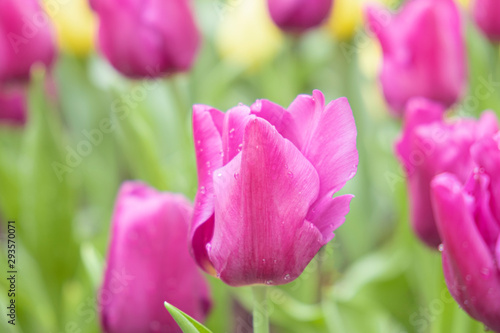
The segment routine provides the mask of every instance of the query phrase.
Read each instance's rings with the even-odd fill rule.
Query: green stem
[[[264,286],[253,286],[252,289],[254,297],[253,316],[253,333],[269,333],[269,316],[268,309],[267,290],[268,288]]]

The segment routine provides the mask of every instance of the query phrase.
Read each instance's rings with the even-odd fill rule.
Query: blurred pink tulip
[[[127,182],[122,185],[116,203],[112,224],[112,231],[104,282],[100,291],[100,314],[103,330],[108,333],[167,332],[182,332],[163,305],[165,300],[201,322],[205,319],[211,303],[206,282],[188,251],[188,226],[192,211],[191,205],[183,196],[167,193],[161,193],[141,183],[135,182]]]
[[[401,115],[408,100],[414,97],[424,97],[442,103],[447,107],[458,101],[466,90],[467,82],[466,54],[460,14],[456,5],[453,0],[409,0],[396,15],[391,14],[386,8],[368,7],[366,11],[368,25],[378,38],[383,52],[383,62],[380,79],[384,95],[394,115]]]
[[[500,175],[498,167],[500,160],[499,140],[488,138],[478,142],[472,148],[474,159],[478,166],[464,186],[462,181],[451,174],[446,173],[438,176],[432,181],[432,199],[438,227],[443,243],[443,266],[446,282],[452,296],[469,315],[482,322],[493,331],[500,332],[500,222],[498,212],[500,212]]]
[[[21,86],[7,87],[0,86],[0,123],[10,125],[21,126],[25,124],[27,119],[27,107],[26,94],[25,87]]]
[[[444,172],[452,173],[461,181],[465,181],[474,167],[470,152],[471,145],[481,138],[490,136],[498,130],[497,119],[493,112],[485,112],[479,120],[463,119],[452,122],[444,121],[443,116],[444,108],[440,105],[421,98],[410,100],[406,109],[403,133],[395,148],[397,157],[403,165],[408,179],[408,187],[410,202],[411,220],[414,231],[422,241],[431,247],[437,249],[441,241],[435,221],[432,209],[430,195],[430,183],[434,176]]]
[[[476,23],[482,31],[491,41],[496,42],[500,42],[500,1],[496,0],[475,0],[473,4],[473,16]]]
[[[134,78],[158,77],[167,74],[189,70],[197,53],[200,42],[199,32],[194,20],[190,5],[190,0],[153,0],[149,1],[133,0],[128,1],[116,0],[92,0],[91,5],[97,13],[99,18],[99,41],[100,49],[111,64],[124,75]]]
[[[208,106],[194,105],[193,125],[199,184],[191,228],[191,245],[194,256],[200,266],[210,273],[218,276],[227,284],[235,286],[254,284],[278,285],[290,282],[297,278],[321,247],[334,237],[333,231],[343,223],[353,195],[332,196],[356,173],[358,161],[356,145],[356,127],[350,106],[346,98],[340,98],[326,105],[323,94],[319,91],[314,91],[313,96],[301,95],[286,109],[267,100],[258,100],[250,107],[242,105],[235,107],[225,113]]]
[[[330,13],[330,10],[333,4],[333,0],[268,0],[268,5],[271,17],[277,26],[286,31],[300,32],[319,26],[327,18]]]
[[[46,13],[42,10],[37,0],[2,0],[0,3],[0,83],[16,81],[25,81],[29,79],[31,66],[36,63],[41,63],[49,67],[54,60],[56,55],[54,35],[50,20]]]

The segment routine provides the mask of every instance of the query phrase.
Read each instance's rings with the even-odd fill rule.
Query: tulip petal
[[[223,124],[222,138],[223,152],[224,152],[223,161],[224,165],[236,156],[241,150],[243,146],[243,138],[245,126],[249,119],[250,113],[250,108],[242,105],[231,109],[226,112]]]
[[[190,234],[191,240],[191,250],[198,264],[208,272],[211,272],[211,265],[205,247],[212,237],[214,216],[213,191],[213,180],[212,176],[215,170],[221,167],[223,162],[223,156],[222,141],[221,137],[223,113],[210,107],[202,105],[195,105],[193,108],[193,133],[196,151],[198,178],[199,189],[195,199],[195,207],[193,215]]]
[[[261,100],[257,100],[251,107],[252,113],[260,118],[267,120],[271,125],[275,126],[275,127],[281,134],[282,128],[282,123],[284,114],[285,115],[286,111],[283,107],[279,105],[268,100],[263,99]]]
[[[186,241],[188,225],[192,210],[190,203],[183,196],[167,193],[160,193],[142,183],[136,182],[127,182],[122,185],[117,200],[113,217],[110,247],[104,281],[99,293],[99,299],[101,322],[105,332],[114,333],[153,332],[157,331],[180,332],[178,326],[170,316],[166,315],[162,303],[167,301],[199,321],[204,319],[210,306],[210,300],[206,283],[188,252]]]
[[[500,174],[498,171],[498,167],[500,164],[500,151],[499,147],[500,141],[500,136],[496,134],[495,138],[489,137],[481,140],[472,146],[471,151],[474,160],[490,177],[491,184],[490,191],[492,202],[492,211],[497,220],[500,221]]]
[[[356,140],[357,132],[352,111],[346,98],[340,98],[333,101],[324,108],[324,95],[316,89],[311,96],[300,95],[290,106],[283,120],[283,136],[293,142],[302,152],[305,157],[313,164],[321,179],[320,198],[330,192],[334,193],[343,187],[347,181],[356,174],[358,162],[358,153],[356,147]],[[325,155],[325,151],[332,152]]]
[[[231,285],[236,286],[256,283],[279,284],[287,283],[298,277],[323,244],[320,232],[314,225],[305,220],[309,207],[317,198],[319,187],[319,178],[314,168],[293,144],[284,138],[265,120],[254,117],[246,126],[242,152],[214,175],[215,203],[215,226],[209,256],[221,279]]]
[[[452,174],[446,173],[435,177],[431,185],[432,191],[433,205],[440,234],[443,241],[445,254],[447,258],[449,269],[461,292],[457,296],[461,298],[456,301],[466,306],[465,310],[474,318],[487,324],[494,323],[495,318],[500,311],[500,278],[495,261],[489,249],[475,225],[471,202],[474,199],[465,193],[459,180]]]
[[[321,199],[317,200],[308,213],[306,218],[318,228],[323,236],[323,245],[328,243],[334,236],[333,232],[345,222],[345,217],[348,213],[350,209],[350,202],[354,196],[349,194],[333,198],[329,195],[325,196]]]

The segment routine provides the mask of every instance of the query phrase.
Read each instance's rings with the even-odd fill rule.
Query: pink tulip
[[[200,36],[190,8],[190,0],[153,0],[149,1],[133,0],[129,1],[117,0],[94,0],[90,2],[100,18],[99,29],[99,43],[101,50],[110,63],[123,74],[132,78],[157,77],[168,74],[190,70],[200,43]]]
[[[441,105],[419,98],[410,100],[406,108],[404,129],[401,137],[396,144],[396,154],[403,166],[407,175],[412,227],[420,239],[428,245],[436,249],[441,242],[432,210],[430,195],[430,183],[434,176],[444,172],[452,173],[461,181],[465,181],[474,167],[470,152],[471,145],[481,138],[489,136],[498,131],[497,119],[493,112],[485,112],[478,121],[470,119],[462,119],[451,122],[442,120],[444,109]]]
[[[475,0],[473,6],[473,16],[476,23],[482,31],[491,41],[496,42],[500,42],[500,2],[497,0]]]
[[[4,87],[0,86],[0,123],[11,125],[23,126],[26,122],[27,114],[26,92],[24,87],[17,86],[13,87]]]
[[[53,30],[48,16],[41,8],[37,0],[2,0],[0,3],[0,83],[4,83],[10,81],[25,81],[29,79],[30,71],[33,64],[40,63],[50,66],[55,58],[56,54]]]
[[[305,30],[319,26],[327,18],[330,13],[330,10],[333,4],[333,0],[268,0],[268,5],[271,17],[277,26],[286,31],[301,32]]]
[[[490,137],[477,142],[472,148],[472,154],[478,166],[465,184],[453,175],[447,173],[437,176],[432,182],[432,199],[438,227],[443,243],[443,266],[446,282],[452,296],[469,315],[482,322],[493,331],[500,332],[500,222],[499,218],[500,206],[499,196],[500,190],[500,175],[498,167],[500,160],[500,141],[498,135],[495,139]]]
[[[368,7],[366,13],[369,27],[377,36],[381,45],[383,53],[383,62],[380,79],[384,95],[394,115],[401,115],[408,100],[414,97],[424,97],[449,106],[456,102],[466,90],[467,82],[466,54],[460,14],[453,0],[409,0],[397,14],[393,15],[386,9],[374,7]]]
[[[168,302],[200,321],[204,320],[210,307],[210,299],[206,282],[189,253],[187,241],[188,225],[192,212],[191,204],[182,196],[168,193],[161,193],[141,183],[135,182],[127,182],[122,185],[116,203],[112,224],[112,232],[104,281],[100,294],[100,314],[103,330],[108,333],[167,332],[182,332],[164,307],[164,301]]]
[[[196,262],[207,271],[218,276],[227,284],[235,286],[254,284],[267,284],[276,285],[290,282],[297,278],[321,247],[334,237],[333,231],[343,223],[353,195],[332,196],[356,173],[358,161],[356,145],[356,129],[352,112],[346,98],[340,98],[326,105],[323,94],[319,91],[314,91],[313,96],[299,95],[287,110],[267,100],[258,100],[250,107],[242,105],[235,107],[225,113],[208,106],[194,105],[193,124],[199,184],[191,228],[191,246]]]

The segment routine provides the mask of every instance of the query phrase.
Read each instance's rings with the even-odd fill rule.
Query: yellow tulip
[[[235,1],[227,3],[221,12],[221,22],[217,30],[216,39],[216,45],[221,57],[225,60],[248,69],[253,69],[257,68],[274,57],[278,52],[282,46],[284,39],[282,34],[272,21],[268,12],[265,0],[242,0],[235,3]]]
[[[331,14],[326,24],[327,29],[337,40],[347,40],[351,39],[362,22],[363,18],[362,7],[360,0],[335,0],[333,5]]]
[[[91,52],[94,48],[94,44],[96,32],[96,19],[90,8],[87,0],[65,0],[67,1],[43,0],[44,6],[55,27],[59,47],[62,51],[80,56],[84,56]]]

